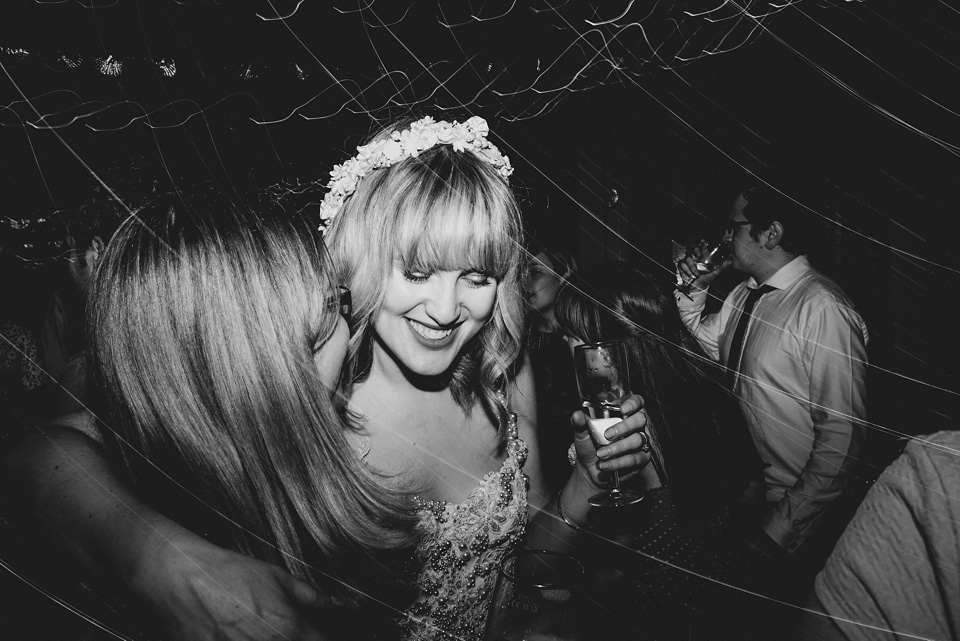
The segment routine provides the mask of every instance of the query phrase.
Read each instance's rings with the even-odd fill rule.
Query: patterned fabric
[[[499,471],[488,473],[466,499],[458,504],[419,499],[422,524],[428,531],[418,550],[424,563],[419,580],[420,595],[399,624],[402,637],[408,639],[454,639],[464,641],[482,638],[497,581],[499,563],[518,546],[525,531],[527,516],[527,479],[521,470],[527,455],[527,446],[518,436],[516,414],[509,414],[507,456]]]
[[[836,546],[825,567],[816,580],[816,596],[834,621],[810,614],[807,623],[815,634],[827,625],[834,628],[834,635],[827,638],[860,641],[912,639],[960,639],[960,464],[960,431],[945,431],[913,439],[898,459],[888,467],[869,491]]]
[[[31,332],[25,328],[11,321],[7,321],[0,326],[0,376],[5,390],[13,392],[25,392],[39,387],[43,382],[43,374],[38,362],[38,349],[36,340]]]
[[[597,568],[599,578],[591,595],[602,606],[587,612],[585,628],[591,631],[585,638],[609,641],[634,641],[642,629],[644,641],[717,641],[752,638],[737,627],[736,614],[757,603],[747,601],[731,584],[751,588],[756,577],[747,552],[747,543],[737,532],[737,506],[732,503],[719,507],[714,515],[688,522],[681,519],[669,487],[661,487],[646,491],[643,501],[625,512],[600,514],[596,526],[599,532],[631,532],[630,536],[614,537],[610,543],[601,537],[587,539],[580,555],[589,567]]]

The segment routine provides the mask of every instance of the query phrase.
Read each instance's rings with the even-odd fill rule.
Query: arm
[[[607,429],[607,438],[616,441],[597,450],[586,428],[586,420],[582,412],[576,411],[571,419],[575,429],[575,444],[578,462],[559,496],[550,495],[539,473],[538,458],[535,445],[531,449],[527,464],[534,463],[531,469],[529,503],[531,515],[527,538],[527,547],[533,549],[547,549],[567,553],[575,542],[580,527],[586,525],[590,506],[588,502],[589,497],[604,490],[606,473],[616,470],[620,472],[623,481],[652,460],[649,453],[640,450],[647,440],[640,435],[646,427],[646,414],[640,411],[643,405],[642,397],[634,395],[622,404],[625,420]],[[563,512],[562,517],[557,508],[558,502]]]
[[[763,528],[767,535],[781,547],[791,552],[798,548],[809,536],[827,507],[840,497],[848,482],[852,468],[858,459],[864,431],[867,359],[864,336],[859,316],[850,308],[829,301],[812,315],[802,339],[801,354],[809,382],[809,410],[813,428],[813,442],[810,456],[797,481],[764,519]]]
[[[677,291],[674,291],[681,320],[686,327],[701,345],[706,353],[713,359],[719,361],[719,343],[721,332],[720,313],[703,316],[708,293],[706,288],[700,289],[698,279],[689,293],[689,297]]]
[[[86,415],[73,415],[27,435],[4,459],[4,477],[40,530],[55,541],[86,569],[102,572],[116,579],[135,596],[143,599],[160,618],[166,639],[320,639],[301,609],[324,604],[315,590],[278,567],[214,546],[143,504],[118,480],[106,462],[98,443],[74,428],[90,422]]]
[[[943,432],[911,441],[901,457],[884,472],[867,494],[816,581],[813,609],[825,615],[808,614],[803,621],[804,638],[841,639],[855,641],[910,638],[946,639],[956,637],[956,605],[960,600],[956,571],[960,558],[958,527],[960,512],[955,496],[960,479],[955,454],[960,444],[960,432]]]

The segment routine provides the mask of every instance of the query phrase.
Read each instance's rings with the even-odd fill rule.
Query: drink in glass
[[[621,403],[629,397],[629,372],[626,345],[621,341],[607,341],[598,343],[578,345],[574,350],[574,361],[578,388],[590,432],[596,446],[600,447],[611,443],[603,432],[622,420]],[[640,493],[621,489],[618,472],[612,471],[613,486],[609,491],[589,497],[590,504],[596,506],[622,506],[638,502],[642,497]]]

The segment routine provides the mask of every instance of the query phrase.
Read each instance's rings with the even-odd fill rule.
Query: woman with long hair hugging
[[[98,266],[88,322],[92,371],[102,399],[99,425],[109,455],[144,499],[185,526],[216,543],[283,566],[296,577],[349,601],[392,598],[385,586],[401,587],[404,579],[392,576],[387,558],[408,556],[418,537],[416,518],[405,492],[360,463],[347,441],[347,427],[332,403],[350,332],[339,305],[339,291],[319,233],[305,220],[280,212],[256,213],[217,198],[172,196],[140,210],[118,229]]]
[[[608,260],[582,268],[560,289],[555,310],[558,326],[570,345],[622,339],[627,347],[631,386],[643,395],[649,419],[646,429],[651,441],[653,462],[642,470],[634,481],[645,497],[631,517],[628,535],[620,537],[616,546],[598,546],[594,551],[611,570],[606,603],[611,612],[626,612],[615,625],[601,617],[594,628],[606,638],[634,638],[638,624],[653,638],[729,639],[737,592],[723,582],[748,580],[746,538],[762,506],[762,466],[737,400],[723,387],[721,370],[710,360],[681,322],[672,290],[660,286],[652,275],[623,261]],[[617,522],[618,532],[625,530],[623,520]]]
[[[607,431],[613,443],[597,451],[583,429],[576,440],[579,463],[558,497],[545,491],[536,448],[536,408],[531,378],[521,350],[524,333],[522,235],[517,205],[508,184],[510,162],[486,138],[487,124],[477,116],[462,123],[426,119],[401,121],[375,135],[355,156],[333,170],[320,212],[328,246],[342,282],[353,292],[355,322],[346,371],[349,464],[368,466],[399,491],[410,490],[423,536],[413,557],[420,566],[415,603],[397,616],[400,634],[407,638],[479,638],[483,635],[500,561],[523,542],[532,547],[565,550],[589,509],[586,498],[602,489],[608,471],[632,472],[647,463],[641,398],[633,397],[623,404],[627,418]],[[191,564],[156,535],[127,536],[121,545],[106,544],[100,539],[88,546],[111,567],[129,568],[135,592],[172,621],[166,624],[183,638],[206,638],[189,629],[198,620],[213,634],[237,609],[229,597],[207,595],[212,575],[248,591],[235,598],[246,606],[274,613],[272,626],[290,638],[308,638],[302,606],[322,598],[325,591],[306,592],[302,583],[282,590],[263,590],[243,563],[177,525],[165,522],[142,502],[131,508],[162,532],[174,531]],[[29,441],[14,475],[25,486],[35,509],[61,502],[49,495],[57,481],[36,473],[37,466],[58,456]],[[124,532],[132,522],[109,499],[106,506],[50,515],[66,530],[95,512],[96,530]],[[90,449],[78,454],[94,468],[99,459]],[[575,413],[573,421],[582,428],[585,418]],[[257,312],[280,315],[281,308]],[[74,526],[70,538],[83,537]]]

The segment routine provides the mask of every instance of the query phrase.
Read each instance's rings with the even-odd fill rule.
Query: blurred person
[[[538,418],[538,436],[544,473],[548,486],[558,492],[569,475],[568,451],[573,443],[574,435],[569,423],[570,413],[580,406],[580,400],[577,394],[573,363],[567,346],[558,328],[555,316],[555,305],[558,292],[567,279],[576,271],[577,261],[573,253],[555,245],[549,246],[542,240],[533,239],[527,244],[530,257],[527,295],[532,311],[528,350],[536,391]]]
[[[118,227],[149,198],[161,189],[160,176],[143,157],[128,163],[113,163],[103,173],[104,184],[98,183],[89,197],[78,207],[63,213],[66,272],[69,278],[68,284],[54,292],[47,303],[40,336],[44,372],[54,383],[46,411],[48,417],[81,409],[86,399],[86,388],[84,318],[89,289],[97,266],[108,242]]]
[[[380,601],[402,608],[409,602],[412,580],[393,566],[408,562],[421,533],[411,496],[403,487],[364,466],[348,441],[349,429],[333,402],[350,332],[341,314],[341,297],[315,225],[285,212],[257,213],[219,199],[178,194],[159,199],[128,218],[103,250],[91,287],[88,311],[89,361],[98,432],[90,435],[104,443],[106,456],[117,476],[160,513],[217,545],[287,569],[291,576],[276,587],[286,591],[312,595],[311,588],[366,607],[343,620],[327,615],[316,626],[339,639],[376,629],[373,605]],[[123,577],[136,594],[158,576]],[[271,627],[270,613],[259,613],[264,631]],[[173,639],[188,631],[167,628],[163,631]],[[378,618],[389,622],[392,611]]]
[[[912,439],[901,456],[888,467],[869,490],[817,578],[809,608],[822,614],[806,613],[798,638],[822,641],[858,641],[912,638],[945,640],[960,638],[960,447],[960,431],[945,431]]]
[[[755,505],[762,500],[762,467],[738,400],[722,385],[722,368],[709,359],[681,321],[671,289],[661,287],[652,275],[624,261],[607,260],[581,268],[560,291],[556,305],[557,324],[571,346],[619,339],[626,343],[632,388],[643,395],[653,463],[643,469],[633,487],[644,492],[643,500],[611,523],[618,545],[597,547],[601,567],[610,568],[614,577],[601,600],[611,613],[626,612],[621,621],[608,615],[596,622],[607,638],[633,639],[640,628],[654,638],[724,639],[732,630],[736,592],[695,575],[748,586],[752,578],[743,562],[747,545],[744,534],[755,528]]]
[[[813,239],[807,212],[780,193],[764,186],[740,194],[731,206],[724,240],[731,245],[731,257],[718,270],[703,275],[696,271],[696,257],[688,257],[679,265],[685,280],[695,279],[689,296],[676,295],[681,318],[709,355],[726,366],[726,384],[739,398],[765,469],[767,508],[753,542],[756,549],[772,563],[773,588],[787,597],[800,600],[829,551],[832,541],[825,539],[806,545],[847,486],[860,453],[866,408],[867,328],[848,297],[838,285],[811,266],[805,254]],[[718,313],[703,315],[708,285],[730,266],[749,277],[730,292]]]

